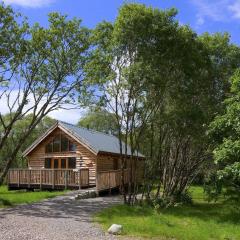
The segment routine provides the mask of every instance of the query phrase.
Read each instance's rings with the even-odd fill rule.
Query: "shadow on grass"
[[[9,201],[5,199],[0,198],[0,206],[12,206],[12,203]]]
[[[20,191],[14,191],[4,192],[0,192],[1,195],[15,195],[24,194],[28,192],[23,190],[22,190]]]

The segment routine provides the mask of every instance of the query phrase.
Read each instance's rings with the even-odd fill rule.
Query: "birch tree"
[[[170,47],[173,42],[171,39],[172,33],[177,32],[178,25],[174,18],[177,10],[162,11],[149,8],[139,4],[126,4],[120,9],[119,14],[116,20],[113,24],[106,22],[100,23],[94,31],[92,37],[93,49],[91,53],[91,59],[88,63],[86,69],[87,77],[97,88],[95,100],[96,100],[111,112],[114,113],[118,127],[119,147],[121,155],[122,161],[121,167],[122,171],[122,186],[126,185],[123,180],[124,167],[127,161],[130,163],[130,180],[128,186],[128,191],[122,188],[125,203],[132,204],[136,201],[136,161],[134,156],[138,154],[140,143],[145,128],[150,118],[157,110],[161,105],[167,80],[171,71],[170,59],[167,55],[171,52]],[[131,153],[128,152],[127,143],[131,148]],[[162,56],[166,56],[165,60]],[[124,141],[125,145],[121,142]]]
[[[0,43],[1,55],[0,59],[1,63],[0,67],[1,71],[0,80],[0,100],[1,104],[0,115],[1,132],[0,141],[0,152],[4,147],[13,130],[16,123],[31,112],[31,120],[26,128],[23,129],[15,146],[8,154],[3,170],[0,174],[0,183],[1,185],[12,162],[22,145],[40,121],[49,113],[63,107],[72,108],[75,101],[74,93],[77,89],[81,93],[83,78],[83,67],[85,60],[88,47],[88,30],[80,25],[81,21],[76,19],[68,20],[66,16],[62,16],[56,13],[49,14],[49,28],[44,28],[37,24],[30,28],[25,20],[19,24],[19,14],[17,14],[9,7],[2,5],[0,7],[1,16],[0,20],[2,41]],[[8,114],[7,122],[3,116],[4,112]]]

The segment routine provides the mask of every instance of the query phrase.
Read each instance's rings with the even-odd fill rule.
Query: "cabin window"
[[[66,159],[61,159],[61,168],[64,169],[66,168]]]
[[[69,140],[65,137],[61,137],[61,152],[68,151],[69,144]]]
[[[76,151],[76,144],[72,142],[65,137],[61,135],[57,135],[52,141],[47,144],[46,144],[45,148],[45,152],[48,153],[59,152]]]
[[[56,136],[53,140],[53,152],[60,152],[60,141],[61,143],[60,139],[60,135]]]
[[[53,152],[53,143],[51,142],[47,144],[45,148],[46,153],[50,153]]]
[[[54,169],[58,169],[59,168],[59,164],[58,166],[59,162],[58,159],[54,159]]]
[[[76,151],[76,144],[75,144],[70,141],[69,142],[69,151]]]
[[[72,169],[75,168],[76,168],[76,158],[68,158],[68,168]]]
[[[46,158],[45,161],[44,167],[47,169],[51,168],[51,158]]]

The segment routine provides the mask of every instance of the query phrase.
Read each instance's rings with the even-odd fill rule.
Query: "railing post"
[[[55,170],[53,168],[52,173],[52,189],[54,189],[55,183]]]
[[[88,170],[88,188],[90,185],[90,180],[89,167]]]
[[[17,170],[18,176],[18,188],[20,185],[20,170]]]
[[[7,177],[8,188],[9,190],[10,180],[10,171],[9,169]]]
[[[111,189],[110,176],[110,170],[108,175],[109,179],[109,194],[111,194]]]
[[[78,173],[79,177],[79,191],[81,188],[81,169],[79,169],[79,175]]]
[[[28,170],[28,188],[30,188],[30,184],[31,176],[31,170]]]
[[[95,182],[96,180],[96,189],[98,193],[98,187],[99,189],[98,184],[98,176],[99,174],[96,170]]]
[[[40,190],[42,190],[42,170],[40,168]]]
[[[65,191],[67,189],[68,183],[68,170],[65,170],[65,175],[64,173],[65,179]]]

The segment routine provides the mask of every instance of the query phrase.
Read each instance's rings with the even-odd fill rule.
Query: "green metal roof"
[[[58,124],[70,132],[81,141],[82,141],[96,152],[96,153],[103,152],[111,153],[120,154],[119,139],[113,135],[100,132],[81,127],[79,127],[75,125],[60,121],[58,121]],[[135,151],[134,156],[144,157],[145,156],[140,153]],[[128,145],[127,148],[127,155],[131,155],[131,149]],[[122,142],[123,150],[123,154],[125,148],[125,144],[126,143]]]

